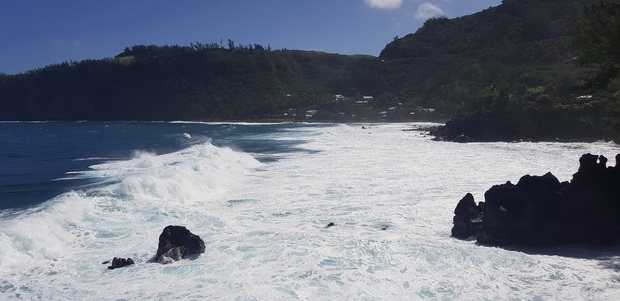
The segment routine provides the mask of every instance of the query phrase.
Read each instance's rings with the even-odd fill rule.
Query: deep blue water
[[[0,126],[0,209],[27,207],[41,203],[69,190],[90,184],[88,179],[71,179],[71,173],[86,170],[92,165],[110,161],[129,159],[137,151],[161,154],[177,151],[195,144],[211,140],[214,145],[224,146],[254,154],[259,160],[266,161],[279,159],[270,154],[303,150],[297,147],[301,140],[281,140],[273,139],[273,133],[290,130],[301,125],[289,124],[264,124],[260,125],[234,124],[171,123],[163,122],[2,122]]]

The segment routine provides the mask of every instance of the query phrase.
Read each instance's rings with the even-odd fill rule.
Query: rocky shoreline
[[[550,173],[540,176],[524,175],[516,185],[509,182],[491,187],[484,195],[485,201],[476,204],[473,196],[469,193],[459,201],[454,212],[452,236],[461,239],[475,238],[479,244],[489,245],[552,246],[566,244],[605,245],[620,241],[620,154],[616,155],[616,166],[606,167],[607,158],[586,153],[579,160],[580,166],[570,182],[561,182]]]
[[[493,113],[478,113],[466,116],[462,116],[448,121],[442,126],[435,127],[428,132],[436,141],[467,142],[512,142],[529,141],[582,142],[592,142],[606,139],[605,134],[600,130],[602,126],[591,120],[574,118],[570,116],[557,116],[549,112],[534,114],[535,113],[514,112],[505,114]]]

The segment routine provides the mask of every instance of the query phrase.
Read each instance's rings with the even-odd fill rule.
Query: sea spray
[[[172,154],[158,155],[140,152],[132,160],[96,165],[90,167],[103,177],[114,177],[119,181],[119,185],[111,185],[109,193],[124,199],[133,198],[180,203],[188,203],[203,202],[217,194],[223,193],[240,181],[243,174],[252,169],[262,165],[250,155],[233,151],[228,148],[219,148],[207,142],[207,144],[197,145]]]
[[[18,214],[3,217],[0,221],[0,226],[3,230],[0,234],[0,265],[5,272],[15,269],[36,269],[63,259],[69,251],[68,246],[75,241],[77,232],[85,217],[93,213],[95,205],[83,197],[80,192],[70,192],[59,196],[42,205]]]
[[[190,224],[194,214],[186,209],[179,209],[193,204],[219,201],[218,196],[231,189],[238,189],[244,174],[262,165],[250,155],[215,146],[210,143],[195,145],[177,152],[160,155],[138,151],[133,159],[93,165],[87,172],[88,177],[106,179],[96,186],[63,194],[34,208],[4,216],[0,223],[0,242],[3,246],[0,250],[0,274],[8,276],[19,270],[29,273],[55,275],[62,273],[76,277],[86,276],[99,268],[99,262],[116,255],[135,256],[138,262],[145,262],[156,245],[156,231],[168,223]],[[47,296],[44,292],[34,290],[32,295]],[[202,215],[202,221],[209,220]]]

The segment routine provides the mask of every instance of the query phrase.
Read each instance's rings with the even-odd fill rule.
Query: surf
[[[541,175],[551,170],[561,181],[570,179],[576,161],[585,151],[610,156],[620,149],[613,143],[434,143],[423,131],[406,131],[420,124],[278,125],[218,125],[216,129],[200,124],[150,124],[136,133],[154,135],[146,140],[179,139],[186,142],[181,149],[170,152],[136,151],[128,158],[90,162],[85,170],[71,170],[70,176],[82,176],[91,180],[89,186],[73,190],[31,208],[4,210],[0,219],[0,242],[4,247],[0,249],[0,298],[67,299],[202,299],[277,300],[304,299],[426,300],[533,299],[586,299],[611,300],[620,290],[613,269],[605,268],[606,261],[598,259],[616,254],[618,247],[586,251],[577,246],[560,246],[559,254],[583,254],[579,257],[529,253],[513,250],[478,246],[473,242],[450,238],[454,205],[468,191],[480,196],[493,184],[515,181],[524,174]],[[169,224],[183,225],[205,240],[206,252],[198,257],[163,266],[146,262],[156,253],[158,234]],[[136,265],[110,271],[102,262],[113,257],[134,258]],[[201,136],[213,138],[207,142],[192,143]],[[160,132],[167,126],[172,127],[164,137]],[[86,155],[77,158],[106,157]]]

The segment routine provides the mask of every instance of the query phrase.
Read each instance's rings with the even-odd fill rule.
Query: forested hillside
[[[572,44],[578,23],[583,14],[584,7],[598,1],[566,0],[504,0],[500,6],[490,8],[475,14],[454,19],[438,18],[428,20],[417,32],[395,40],[382,51],[381,57],[404,66],[417,66],[417,74],[412,72],[408,83],[416,82],[409,89],[451,116],[455,121],[446,138],[452,140],[461,135],[473,140],[492,140],[539,139],[568,138],[572,137],[598,139],[603,137],[604,120],[602,114],[603,104],[595,98],[589,98],[590,91],[582,89],[592,72],[592,66],[576,64],[581,51]]]
[[[0,120],[180,120],[258,119],[281,117],[284,110],[293,109],[303,111],[331,101],[334,91],[356,95],[367,92],[356,90],[353,84],[345,88],[339,87],[343,81],[364,82],[364,77],[350,70],[356,70],[373,57],[355,57],[322,53],[284,50],[272,51],[260,45],[235,46],[231,40],[227,49],[214,44],[185,46],[137,46],[126,48],[124,52],[110,59],[73,62],[50,66],[19,75],[2,77],[0,83],[1,107]]]
[[[416,87],[429,87],[420,93],[445,110],[452,110],[452,120],[440,135],[447,139],[481,140],[556,139],[595,139],[620,137],[618,123],[617,86],[619,42],[619,1],[579,0],[504,0],[502,5],[472,15],[454,19],[441,18],[428,20],[416,33],[394,41],[383,50],[381,57],[398,62],[402,65],[428,64],[438,66],[438,71],[447,73],[442,81],[440,76],[432,76],[437,71],[429,71],[426,79],[416,80]]]
[[[206,120],[313,119],[342,121],[361,120],[410,120],[433,111],[455,121],[443,133],[449,140],[464,134],[474,140],[501,140],[528,139],[537,135],[541,139],[566,138],[593,139],[614,136],[617,111],[612,104],[619,60],[609,63],[606,58],[620,53],[618,45],[611,43],[595,44],[591,39],[620,32],[614,7],[618,7],[618,0],[504,0],[502,4],[471,15],[453,19],[441,18],[430,19],[414,33],[390,42],[378,57],[345,55],[291,50],[275,50],[259,45],[238,45],[229,40],[227,45],[198,43],[187,46],[132,46],[112,58],[59,64],[17,75],[0,75],[0,120]],[[604,47],[608,47],[608,55],[601,59],[600,54]],[[587,45],[600,45],[591,50]]]

